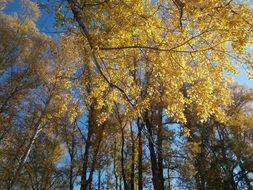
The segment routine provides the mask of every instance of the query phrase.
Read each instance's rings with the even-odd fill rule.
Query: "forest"
[[[253,0],[0,0],[0,190],[236,190],[253,190],[253,90],[235,78],[243,71],[248,79],[253,78]],[[39,24],[46,14],[43,25],[52,25],[46,30]]]

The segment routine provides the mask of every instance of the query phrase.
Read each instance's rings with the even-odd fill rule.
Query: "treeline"
[[[48,1],[48,5],[43,1],[34,2],[27,0],[20,1],[20,11],[12,15],[5,14],[4,9],[10,2],[7,0],[0,2],[0,189],[15,190],[23,189],[42,190],[52,189],[111,190],[141,190],[145,189],[164,190],[184,189],[209,190],[253,190],[253,91],[234,83],[230,77],[237,72],[237,65],[247,66],[249,77],[252,64],[252,9],[246,1],[201,0],[179,1],[118,0],[92,1]],[[57,27],[66,32],[52,36],[44,34],[35,26],[41,8],[54,12]]]

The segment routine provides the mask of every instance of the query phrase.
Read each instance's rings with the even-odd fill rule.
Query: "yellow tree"
[[[229,74],[237,73],[236,63],[245,64],[250,68],[252,61],[250,46],[252,42],[252,10],[250,2],[244,1],[229,1],[215,0],[209,1],[199,0],[183,1],[179,0],[169,1],[162,0],[154,1],[143,0],[122,2],[118,0],[102,1],[78,1],[68,0],[68,4],[81,31],[74,36],[81,41],[80,46],[85,49],[93,69],[99,73],[100,77],[99,87],[91,95],[100,104],[108,107],[107,113],[111,111],[113,101],[124,105],[126,114],[135,117],[140,115],[150,133],[158,123],[147,124],[148,119],[155,109],[160,109],[160,113],[167,112],[169,118],[180,123],[186,123],[185,109],[193,110],[202,122],[206,120],[211,116],[220,121],[226,121],[226,115],[220,107],[229,105],[231,101],[228,85],[230,78]],[[163,180],[158,171],[158,159],[155,155],[152,160],[154,189],[162,189]],[[101,95],[109,88],[113,94],[112,101],[104,100]],[[150,138],[150,151],[155,147]],[[136,82],[136,76],[132,73],[138,73],[139,82]]]
[[[37,5],[30,1],[25,0],[21,2],[25,11],[20,15],[5,15],[2,10],[7,2],[1,2],[0,23],[1,28],[0,33],[1,37],[0,46],[0,123],[0,139],[1,143],[0,148],[1,152],[0,156],[1,168],[4,171],[0,173],[1,188],[8,189],[19,187],[19,183],[23,176],[27,174],[24,169],[25,165],[29,167],[28,161],[38,138],[42,132],[52,137],[48,128],[52,128],[53,121],[63,117],[66,111],[72,114],[68,119],[73,122],[75,115],[75,109],[73,109],[71,98],[69,91],[70,84],[67,79],[72,74],[71,69],[66,67],[63,61],[59,58],[61,53],[52,39],[39,31],[36,26],[35,23],[39,15],[39,9]],[[52,158],[51,162],[56,162],[57,159]],[[50,154],[54,155],[54,150]]]
[[[181,175],[189,188],[204,189],[213,189],[219,187],[222,189],[244,189],[242,188],[252,189],[251,179],[252,165],[251,153],[252,147],[252,135],[250,122],[252,122],[252,90],[249,90],[242,86],[235,84],[230,88],[233,100],[233,104],[225,108],[223,108],[227,116],[227,121],[224,123],[219,122],[214,118],[209,118],[207,122],[202,123],[194,113],[188,112],[188,121],[184,127],[185,135],[184,153],[187,162],[183,162],[182,159],[180,164]],[[191,179],[191,178],[195,178],[195,184]]]

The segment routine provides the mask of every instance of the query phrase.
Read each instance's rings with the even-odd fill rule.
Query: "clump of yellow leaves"
[[[182,130],[183,135],[187,137],[190,137],[191,133],[190,135],[191,130],[189,128],[185,127],[183,127]]]
[[[104,106],[109,113],[115,102],[125,106],[128,113],[132,111],[134,117],[149,108],[151,104],[157,104],[166,109],[169,116],[182,123],[186,122],[185,112],[186,108],[196,112],[202,123],[212,116],[221,121],[226,121],[226,116],[222,108],[232,104],[228,87],[229,81],[228,73],[237,73],[235,62],[249,63],[249,57],[242,55],[247,53],[246,46],[252,42],[252,10],[247,2],[240,1],[236,2],[232,1],[214,0],[209,1],[201,0],[182,1],[184,0],[170,1],[158,0],[160,1],[129,0],[123,2],[119,0],[113,0],[92,6],[86,6],[84,1],[83,8],[75,16],[80,17],[78,21],[85,34],[75,34],[80,44],[74,43],[75,47],[79,45],[84,51],[86,56],[85,63],[89,65],[91,71],[96,73],[93,78],[95,86],[89,96],[89,100],[95,100],[100,108]]]

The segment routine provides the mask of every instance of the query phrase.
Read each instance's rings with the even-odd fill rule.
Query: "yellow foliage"
[[[252,15],[252,10],[247,2],[229,2],[218,0],[204,1],[206,0],[177,1],[177,5],[172,1],[145,1],[141,0],[131,1],[112,0],[107,2],[92,6],[86,6],[84,1],[84,10],[79,10],[77,17],[83,15],[78,21],[85,34],[76,31],[73,35],[65,38],[69,49],[69,54],[74,60],[81,50],[86,54],[83,63],[90,66],[93,86],[88,100],[96,103],[97,108],[107,107],[108,113],[111,112],[114,102],[118,103],[126,107],[126,112],[136,116],[144,110],[149,108],[151,103],[161,105],[166,109],[169,117],[174,117],[178,122],[185,123],[185,108],[193,107],[202,123],[212,116],[223,122],[227,119],[222,107],[232,104],[228,86],[230,82],[229,74],[236,74],[238,71],[232,59],[236,59],[239,63],[249,63],[250,57],[245,56],[248,52],[247,47],[252,41],[252,26],[250,22]],[[70,3],[71,7],[75,5]]]

